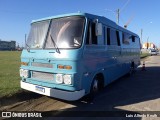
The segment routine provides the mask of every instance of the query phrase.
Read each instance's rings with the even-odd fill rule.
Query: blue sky
[[[142,42],[146,42],[148,37],[149,37],[149,42],[153,42],[155,44],[159,47],[160,47],[160,34],[159,30],[160,24],[160,13],[159,15],[160,7],[160,0],[0,0],[0,39],[5,40],[16,40],[19,44],[20,46],[24,45],[24,36],[29,33],[30,25],[31,21],[35,19],[62,14],[69,13],[78,12],[78,11],[91,13],[104,16],[116,22],[116,16],[115,12],[119,7],[120,11],[120,26],[122,26],[128,22],[131,18],[131,21],[128,26],[128,29],[136,33],[140,36],[141,30],[142,29],[143,29],[143,33]]]

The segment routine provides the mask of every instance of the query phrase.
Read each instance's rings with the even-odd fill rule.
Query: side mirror
[[[98,21],[95,26],[95,30],[96,36],[101,36],[102,34],[102,23],[98,23]]]

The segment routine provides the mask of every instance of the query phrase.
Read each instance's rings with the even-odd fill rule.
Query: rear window
[[[156,52],[156,50],[151,50],[151,52]]]

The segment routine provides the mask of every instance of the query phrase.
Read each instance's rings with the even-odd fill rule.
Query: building
[[[16,50],[16,41],[4,41],[0,40],[0,50]]]
[[[144,43],[142,46],[143,49],[155,49],[156,48],[155,44],[151,43]]]

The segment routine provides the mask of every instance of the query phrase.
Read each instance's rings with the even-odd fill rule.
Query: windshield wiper
[[[60,54],[60,51],[57,45],[51,35],[50,33],[50,36],[55,48],[56,48],[56,52]]]
[[[29,53],[30,51],[30,47],[26,42],[26,48]]]

